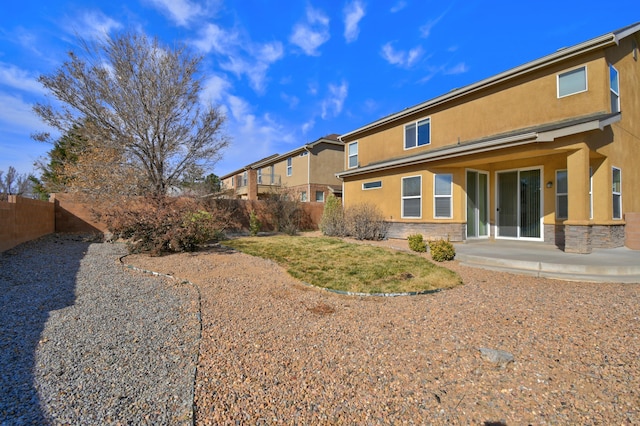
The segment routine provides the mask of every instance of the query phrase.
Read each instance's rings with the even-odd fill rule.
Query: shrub
[[[303,217],[303,212],[298,199],[295,193],[287,188],[281,188],[276,192],[272,193],[265,199],[266,205],[266,212],[270,215],[276,232],[283,232],[289,235],[296,235],[299,230]]]
[[[347,234],[359,240],[380,240],[385,239],[388,231],[389,225],[385,220],[378,207],[372,204],[366,203],[362,203],[349,208],[345,213],[347,228]]]
[[[408,236],[408,240],[409,248],[414,251],[419,252],[426,252],[426,245],[422,234],[414,234]]]
[[[103,217],[109,230],[115,238],[125,239],[130,253],[149,253],[153,255],[158,255],[168,252],[193,251],[206,242],[214,240],[220,236],[222,230],[220,221],[201,204],[192,199],[161,197],[132,200],[127,200],[119,206],[105,213]]]
[[[341,237],[346,235],[346,226],[344,213],[341,201],[332,194],[327,199],[325,203],[323,213],[319,227],[323,234],[329,236],[336,236]]]
[[[254,210],[250,211],[249,221],[249,225],[250,235],[252,236],[256,236],[260,231],[262,225],[260,221],[258,219],[257,215]]]
[[[440,262],[453,260],[455,257],[455,249],[449,240],[439,239],[441,240],[429,241],[429,247],[431,254],[433,260]]]

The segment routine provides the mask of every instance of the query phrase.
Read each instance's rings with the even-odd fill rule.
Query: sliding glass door
[[[489,205],[488,186],[488,174],[483,172],[471,171],[467,171],[467,238],[489,237],[489,218],[488,209]]]
[[[509,238],[542,239],[541,230],[542,207],[541,202],[541,169],[532,169],[503,172],[497,172],[497,236]]]

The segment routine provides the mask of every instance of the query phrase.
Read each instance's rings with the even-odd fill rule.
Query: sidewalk
[[[589,254],[580,254],[566,253],[553,245],[535,242],[500,240],[484,240],[461,243],[455,243],[456,257],[462,264],[474,267],[518,273],[550,278],[573,281],[640,283],[640,251],[636,251],[625,248],[605,249],[595,249]]]

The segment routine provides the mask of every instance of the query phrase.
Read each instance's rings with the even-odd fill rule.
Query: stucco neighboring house
[[[421,233],[428,238],[449,238],[454,241],[488,238],[542,241],[557,245],[568,252],[589,253],[594,248],[610,248],[624,245],[626,220],[640,211],[640,22],[557,52],[398,112],[344,134],[340,138],[345,144],[344,170],[336,175],[343,180],[343,202],[346,207],[363,202],[376,204],[391,223],[390,236],[401,238],[413,233]]]
[[[344,144],[338,138],[338,134],[331,134],[281,155],[276,154],[257,161],[226,175],[221,177],[223,193],[232,198],[255,200],[260,199],[280,188],[286,188],[296,193],[302,202],[324,202],[330,193],[340,197],[342,193],[342,181],[336,177],[336,173],[343,170],[344,152]]]

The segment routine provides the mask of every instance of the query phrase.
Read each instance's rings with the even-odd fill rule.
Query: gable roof
[[[387,116],[340,136],[340,140],[345,141],[346,139],[353,140],[361,134],[433,107],[499,84],[546,67],[586,53],[619,44],[620,40],[640,31],[640,21],[612,32],[586,41],[571,47],[563,48],[551,54],[461,88],[453,90],[445,94]]]

